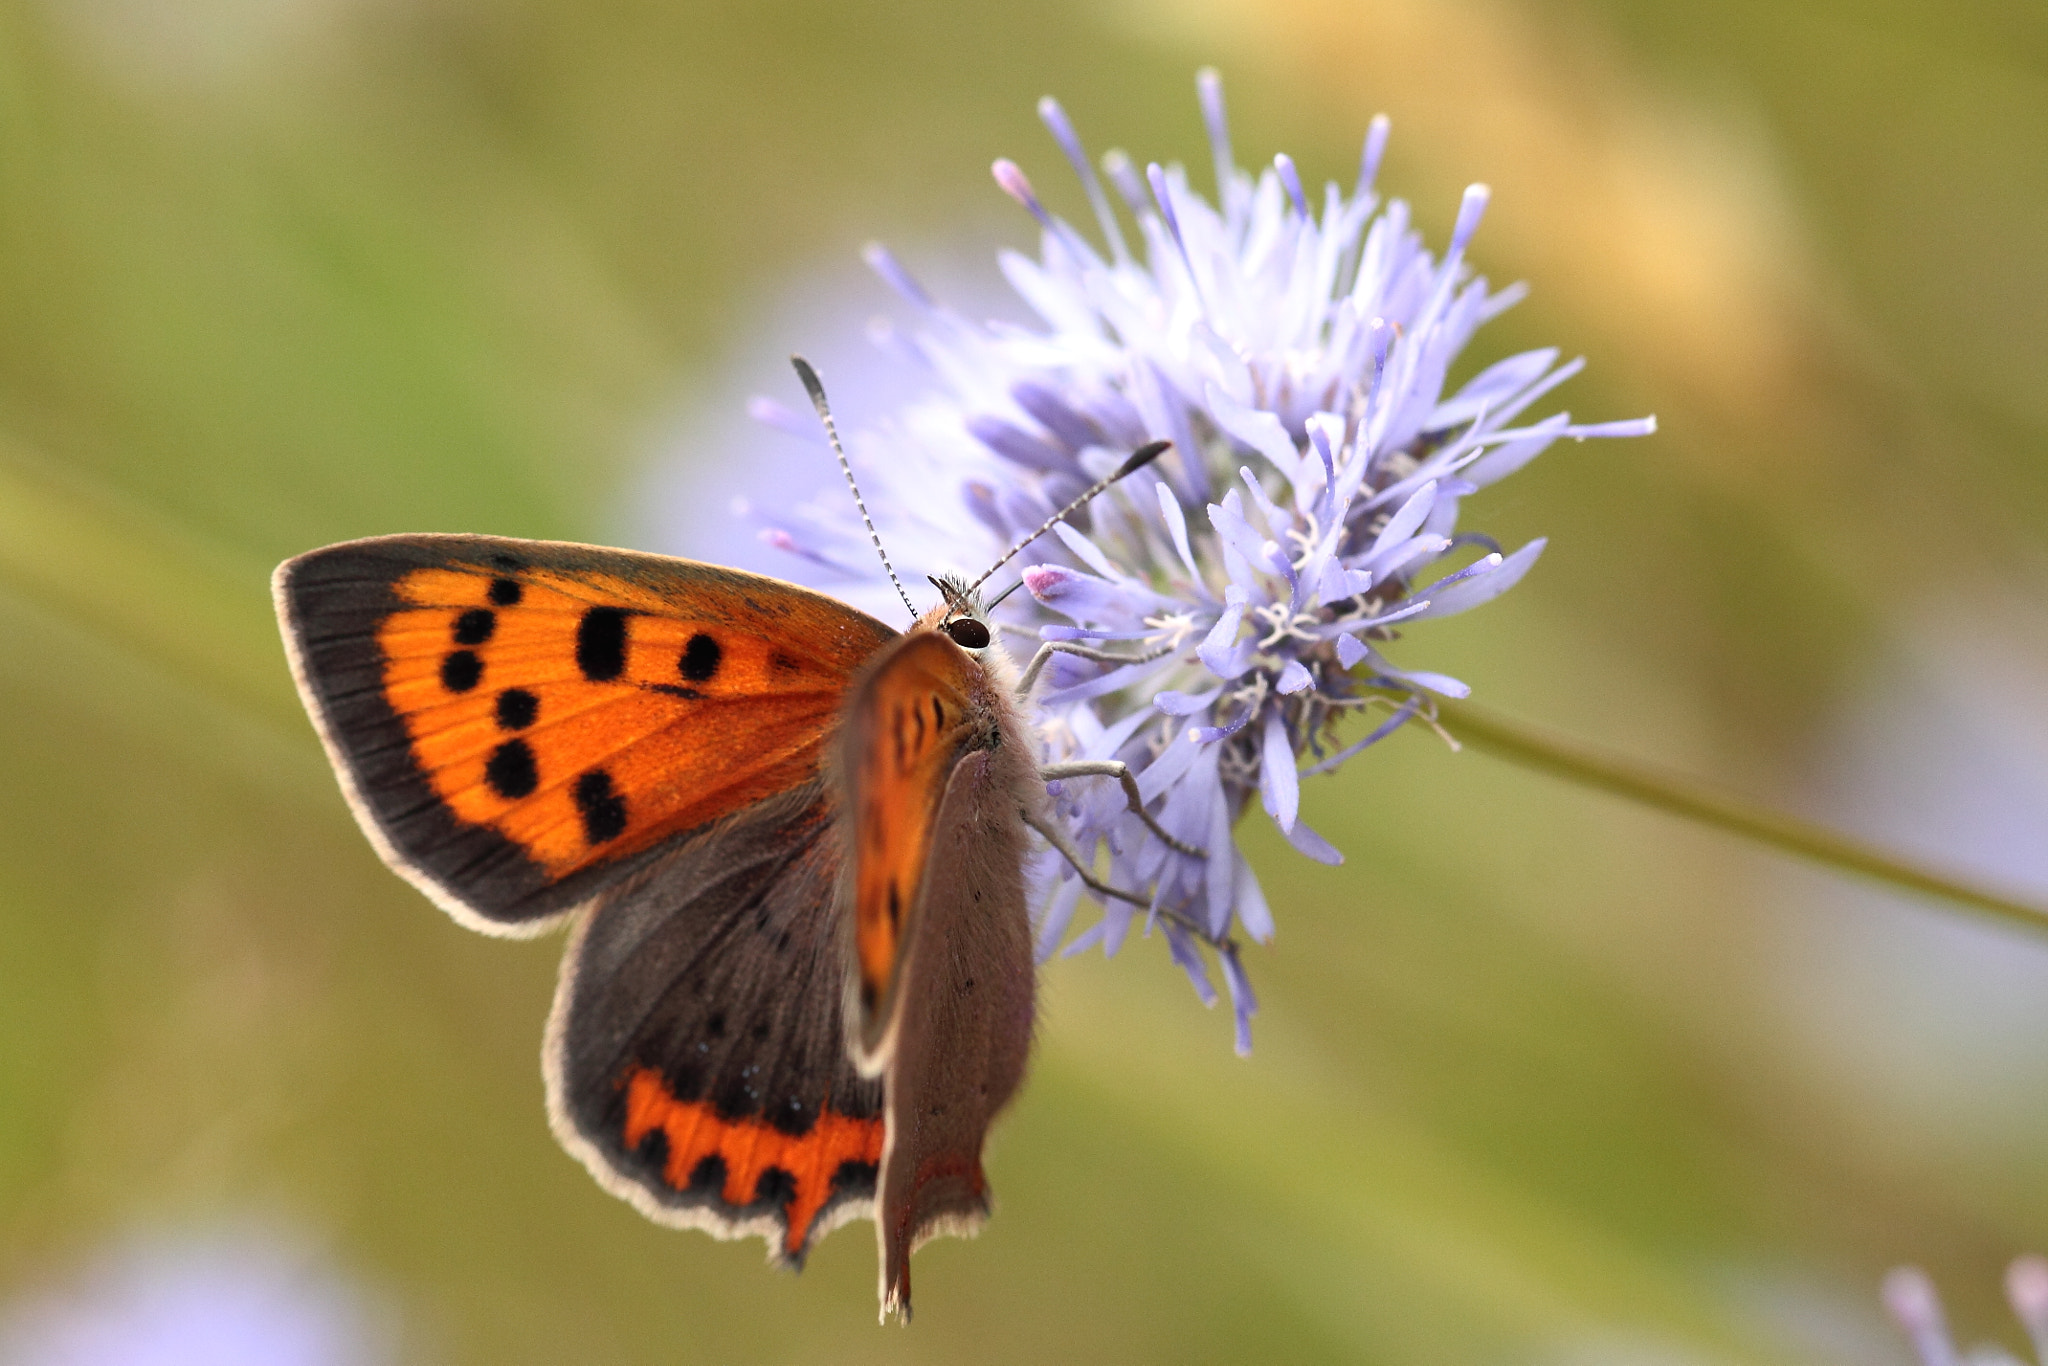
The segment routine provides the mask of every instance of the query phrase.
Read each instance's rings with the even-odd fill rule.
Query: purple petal
[[[1303,771],[1302,776],[1310,776],[1334,770],[1351,757],[1390,735],[1414,716],[1420,706],[1420,699],[1412,696],[1390,718],[1359,741]],[[1297,830],[1302,827],[1297,823]]]
[[[1187,738],[1195,744],[1208,745],[1234,735],[1245,728],[1255,713],[1249,707],[1234,721],[1222,726],[1200,727],[1189,728],[1186,732]]]
[[[1119,227],[1074,127],[1056,100],[1049,96],[1040,99],[1038,110],[1041,120],[1060,146],[1081,182],[1113,254],[1118,261],[1129,261],[1129,253]]]
[[[1351,585],[1355,573],[1346,570],[1339,560],[1333,557],[1323,562],[1317,581],[1316,594],[1321,603],[1331,604],[1339,602],[1370,587],[1371,577],[1369,573],[1355,576],[1364,578],[1364,583],[1355,589]]]
[[[1269,907],[1260,885],[1248,862],[1240,860],[1237,866],[1237,880],[1235,890],[1237,918],[1247,934],[1257,942],[1270,943],[1274,935],[1274,925]]]
[[[1169,656],[1157,660],[1112,669],[1107,673],[1049,691],[1042,699],[1042,706],[1061,707],[1076,702],[1109,695],[1136,686],[1146,678],[1178,662]]]
[[[1153,704],[1158,710],[1169,715],[1178,716],[1191,715],[1210,706],[1222,692],[1217,688],[1201,693],[1191,694],[1173,690],[1163,691],[1154,697]]]
[[[1156,163],[1147,163],[1146,179],[1152,192],[1154,201],[1185,266],[1190,284],[1199,292],[1199,281],[1172,202],[1170,185],[1162,168]]]
[[[1259,509],[1269,536],[1278,536],[1284,529],[1293,525],[1293,519],[1280,511],[1248,468],[1240,467],[1239,474],[1253,501]]]
[[[1301,853],[1321,863],[1332,866],[1342,866],[1345,856],[1304,822],[1297,820],[1292,829],[1287,832],[1290,843]]]
[[[882,243],[872,241],[862,249],[862,258],[873,272],[906,300],[921,309],[930,312],[937,308],[935,300]]]
[[[1284,833],[1291,830],[1298,814],[1299,794],[1296,762],[1282,712],[1277,706],[1268,711],[1263,735],[1260,777],[1262,804]]]
[[[1072,958],[1091,949],[1105,937],[1106,927],[1104,921],[1097,921],[1069,942],[1059,953],[1059,957],[1063,959]]]
[[[1077,451],[1103,442],[1103,433],[1069,404],[1063,395],[1046,385],[1030,381],[1021,381],[1011,387],[1011,396],[1023,410],[1069,448]]]
[[[1362,564],[1370,566],[1376,560],[1410,539],[1426,520],[1436,501],[1438,486],[1434,480],[1423,484],[1397,510],[1361,559]]]
[[[1362,153],[1358,184],[1355,194],[1362,198],[1373,189],[1390,135],[1390,121],[1385,114],[1378,114],[1371,120]]]
[[[1226,110],[1220,74],[1213,68],[1204,67],[1197,74],[1198,97],[1211,146],[1217,182],[1217,202],[1219,207],[1227,211],[1235,165],[1230,142]]]
[[[1142,618],[1147,603],[1134,597],[1131,589],[1063,566],[1053,565],[1034,565],[1025,570],[1023,576],[1027,589],[1039,602],[1077,621],[1126,620],[1134,616]]]
[[[1105,175],[1116,189],[1131,213],[1141,219],[1153,210],[1147,198],[1144,183],[1128,155],[1119,149],[1110,149],[1102,158],[1102,168]]]
[[[1229,681],[1242,675],[1250,665],[1250,651],[1236,647],[1236,639],[1241,626],[1245,608],[1245,598],[1242,591],[1234,586],[1229,591],[1228,604],[1197,651],[1198,657],[1219,678]]]
[[[1560,414],[1535,425],[1530,434],[1493,448],[1467,466],[1463,472],[1466,479],[1478,487],[1484,487],[1516,472],[1546,450],[1564,431],[1567,424],[1564,415]]]
[[[1158,633],[1150,628],[1124,631],[1114,631],[1089,627],[1047,625],[1039,628],[1039,639],[1046,641],[1134,641],[1150,639]]]
[[[1059,887],[1048,904],[1039,927],[1035,953],[1036,960],[1041,963],[1050,959],[1070,924],[1086,886],[1077,877],[1071,877]]]
[[[1199,998],[1206,1007],[1213,1007],[1219,998],[1211,982],[1199,951],[1188,934],[1175,925],[1168,924],[1163,927],[1172,960],[1183,968]]]
[[[1075,461],[1070,451],[1003,419],[979,414],[966,422],[969,433],[995,453],[1030,469],[1042,471],[1067,471],[1075,468]]]
[[[1621,438],[1646,436],[1656,433],[1657,421],[1653,415],[1639,419],[1593,424],[1575,425],[1567,429],[1565,435],[1577,440],[1600,438]]]
[[[1100,937],[1105,958],[1114,957],[1123,945],[1135,914],[1134,908],[1128,903],[1118,900],[1105,901],[1101,922],[1102,932]]]
[[[1054,220],[1037,197],[1028,179],[1016,163],[1006,158],[998,158],[991,166],[992,175],[999,187],[1025,207],[1042,226],[1050,230],[1054,227]]]
[[[1463,699],[1470,696],[1471,688],[1461,681],[1447,675],[1426,671],[1407,671],[1385,670],[1391,677],[1455,699]]]
[[[1266,565],[1266,542],[1240,512],[1241,501],[1236,489],[1226,494],[1222,502],[1209,504],[1207,509],[1211,524],[1228,546],[1248,564]]]
[[[1179,786],[1181,780],[1207,753],[1198,742],[1191,740],[1184,733],[1173,738],[1164,750],[1136,775],[1141,797],[1148,804],[1163,795],[1167,795],[1167,805],[1178,815],[1185,794]],[[1207,820],[1205,812],[1201,819],[1191,823],[1197,835],[1206,834]],[[1171,830],[1175,828],[1162,812],[1159,822]]]
[[[1239,1056],[1249,1056],[1251,1049],[1250,1020],[1258,1012],[1258,1002],[1247,977],[1239,961],[1235,945],[1226,943],[1219,949],[1219,961],[1232,1002],[1236,1027],[1236,1051]]]
[[[1314,678],[1303,664],[1297,660],[1289,660],[1283,668],[1275,686],[1280,694],[1290,695],[1311,689],[1315,686]]]
[[[1425,590],[1429,596],[1426,610],[1416,615],[1431,618],[1453,615],[1478,606],[1502,594],[1519,582],[1540,555],[1547,544],[1546,538],[1537,538],[1500,562],[1490,571],[1464,579],[1448,587],[1433,585]]]
[[[1184,565],[1198,587],[1202,584],[1203,578],[1191,551],[1184,513],[1178,500],[1166,483],[1161,482],[1157,487],[1163,522]]]
[[[1235,883],[1236,850],[1231,837],[1230,804],[1219,780],[1215,778],[1216,769],[1212,766],[1209,771],[1212,793],[1208,812],[1210,826],[1204,846],[1208,856],[1203,860],[1208,924],[1211,935],[1220,935],[1227,929],[1232,909],[1232,894]],[[1217,752],[1213,747],[1208,750],[1213,765]]]
[[[1450,246],[1446,254],[1447,259],[1461,256],[1476,232],[1490,199],[1490,188],[1483,184],[1473,184],[1466,189],[1453,230]]]
[[[1293,161],[1286,153],[1280,153],[1274,157],[1274,166],[1296,212],[1304,220],[1311,219],[1300,177]]]
[[[1912,1343],[1924,1366],[1957,1366],[1958,1358],[1949,1335],[1940,1299],[1931,1280],[1918,1267],[1900,1267],[1887,1274],[1882,1286],[1882,1299],[1888,1311]]]
[[[1107,580],[1127,584],[1127,578],[1089,538],[1066,522],[1058,522],[1052,529],[1054,534],[1085,564]]]
[[[1298,477],[1300,457],[1278,416],[1272,412],[1240,403],[1217,385],[1212,383],[1204,385],[1204,397],[1210,415],[1225,432],[1262,455],[1292,482]]]

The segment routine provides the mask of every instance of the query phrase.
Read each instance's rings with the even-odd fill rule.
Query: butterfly
[[[1017,702],[1047,651],[1022,676],[1003,649],[974,583],[934,579],[943,599],[901,633],[842,602],[790,583],[715,565],[584,545],[460,535],[396,535],[331,545],[283,563],[272,588],[295,680],[361,827],[384,860],[466,927],[507,937],[571,926],[542,1053],[550,1127],[602,1185],[660,1223],[768,1240],[771,1261],[796,1269],[824,1233],[861,1216],[877,1222],[882,1317],[910,1315],[910,1252],[932,1235],[976,1232],[991,1210],[981,1151],[991,1123],[1021,1085],[1032,1032],[1035,984],[1025,870],[1032,829],[1055,844],[1099,893],[1138,899],[1098,883],[1046,815],[1047,778],[1117,776],[1134,811],[1164,839],[1120,763],[1043,768]],[[1143,448],[1056,518],[1162,452],[1162,441]],[[837,452],[839,443],[814,372],[798,364]]]

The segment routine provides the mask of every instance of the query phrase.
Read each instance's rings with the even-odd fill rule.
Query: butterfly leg
[[[1039,777],[1048,782],[1063,779],[1090,776],[1114,777],[1118,779],[1125,795],[1129,810],[1141,820],[1149,830],[1175,851],[1193,857],[1205,857],[1205,851],[1178,839],[1169,833],[1145,810],[1142,796],[1129,766],[1121,761],[1105,760],[1101,761],[1079,761],[1050,765],[1041,769]]]
[[[1146,899],[1112,886],[1098,879],[1066,836],[1055,824],[1042,820],[1033,813],[1026,812],[1024,818],[1027,824],[1047,840],[1049,844],[1063,856],[1076,871],[1085,885],[1099,896],[1121,900],[1142,908],[1151,909],[1151,903]]]
[[[1068,642],[1048,642],[1041,645],[1025,668],[1014,694],[1020,701],[1028,696],[1038,676],[1055,654],[1068,654],[1093,661],[1115,664],[1139,664],[1158,659],[1172,652],[1172,646],[1163,646],[1141,655],[1134,656],[1122,655]]]

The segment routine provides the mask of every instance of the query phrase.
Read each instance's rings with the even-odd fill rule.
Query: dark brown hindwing
[[[558,1134],[607,1186],[661,1222],[701,1227],[719,1236],[764,1235],[777,1261],[799,1265],[815,1238],[841,1221],[870,1214],[883,1141],[880,1083],[860,1078],[847,1060],[840,1015],[846,964],[835,912],[839,851],[817,783],[758,806],[665,856],[602,898],[566,956],[545,1050],[551,1112]]]

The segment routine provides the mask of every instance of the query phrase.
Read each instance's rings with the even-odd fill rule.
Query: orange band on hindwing
[[[725,1121],[708,1101],[677,1101],[656,1071],[640,1066],[628,1075],[624,1140],[627,1150],[636,1150],[651,1132],[662,1131],[669,1150],[663,1178],[677,1191],[689,1189],[702,1164],[713,1157],[724,1167],[720,1200],[741,1209],[760,1200],[763,1175],[776,1170],[790,1178],[793,1189],[782,1206],[786,1227],[783,1252],[792,1259],[802,1255],[814,1221],[833,1195],[841,1168],[850,1163],[867,1167],[870,1181],[882,1155],[884,1124],[882,1118],[856,1119],[823,1108],[809,1130],[794,1136],[756,1119]]]

